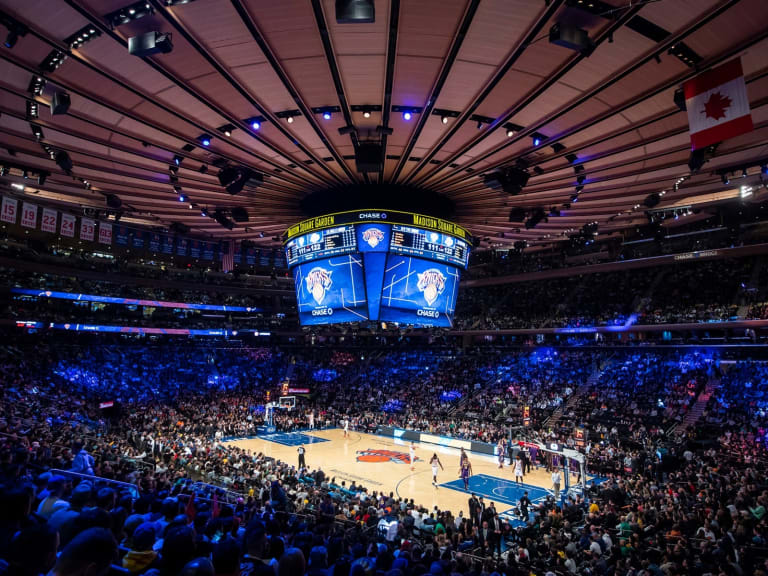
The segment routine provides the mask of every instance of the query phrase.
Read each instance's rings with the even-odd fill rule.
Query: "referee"
[[[304,445],[302,443],[298,449],[297,451],[299,455],[298,458],[298,465],[300,469],[305,468],[306,468],[305,456],[306,450]]]

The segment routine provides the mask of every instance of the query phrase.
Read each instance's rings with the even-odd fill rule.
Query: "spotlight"
[[[17,183],[13,182],[15,183],[11,183],[11,187],[20,191],[24,191],[25,190],[25,186],[21,184]]]
[[[404,111],[402,114],[403,120],[408,121],[410,121],[412,118],[412,113],[409,111]]]
[[[56,153],[55,158],[56,163],[64,172],[68,173],[72,170],[73,166],[72,160],[66,151],[61,150]]]
[[[322,118],[326,120],[330,120],[332,117],[332,113],[328,111],[324,112],[323,111]]]
[[[743,168],[742,171],[742,178],[746,178],[748,174],[747,172],[747,168]]]
[[[187,196],[182,193],[183,194],[179,194],[178,198],[179,202],[183,202],[182,203],[187,201]]]
[[[261,128],[261,124],[258,120],[254,120],[251,122],[251,126],[253,130],[258,130]]]
[[[448,116],[443,115],[442,117],[441,115],[441,120],[442,124],[447,124],[449,120]]]
[[[768,175],[768,165],[766,164],[764,164],[760,166],[761,172],[764,175]]]
[[[507,138],[511,138],[515,136],[515,131],[511,129],[508,129],[506,133]]]
[[[11,49],[15,46],[18,40],[18,34],[14,29],[8,32],[4,45],[6,48]]]
[[[292,116],[288,116],[287,119],[287,123],[292,124],[294,121],[294,117]]]
[[[478,130],[482,129],[484,125],[483,122],[479,121],[478,121],[476,126]]]
[[[202,208],[200,214],[203,217],[208,217],[209,215],[208,209],[206,208]]]
[[[367,110],[363,112],[364,119],[365,118],[370,118],[371,116],[371,112]]]
[[[541,139],[537,137],[534,137],[533,139],[533,143],[534,147],[538,147],[541,143]]]
[[[183,161],[184,158],[178,155],[173,156],[173,160],[176,166],[180,166]]]
[[[0,166],[0,177],[2,177],[7,176],[9,172],[9,168],[5,166]]]
[[[203,134],[198,137],[198,139],[202,145],[206,147],[210,146],[212,138],[213,137],[207,134]]]

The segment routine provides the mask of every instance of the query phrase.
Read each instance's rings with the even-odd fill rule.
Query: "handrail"
[[[51,474],[68,476],[98,483],[102,483],[112,485],[124,490],[128,490],[134,499],[138,499],[140,496],[140,491],[137,485],[124,482],[105,478],[98,476],[79,473],[70,470],[50,469]]]

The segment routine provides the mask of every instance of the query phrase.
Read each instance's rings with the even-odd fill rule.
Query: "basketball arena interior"
[[[768,576],[768,2],[756,0],[0,0],[0,576]]]

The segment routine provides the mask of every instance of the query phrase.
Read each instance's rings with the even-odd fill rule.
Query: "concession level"
[[[356,238],[353,224],[325,229],[292,239],[286,245],[286,254],[289,267],[308,261],[352,252],[356,250]]]
[[[392,228],[390,252],[410,255],[437,261],[448,262],[466,269],[468,256],[468,246],[466,242],[449,235],[427,230],[395,224]]]

